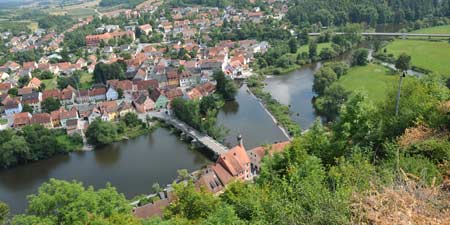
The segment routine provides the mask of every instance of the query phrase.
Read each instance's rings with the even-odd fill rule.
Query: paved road
[[[194,138],[208,148],[213,151],[218,155],[220,155],[228,151],[228,148],[217,141],[211,137],[194,129],[185,123],[179,120],[172,116],[170,116],[162,112],[150,112],[146,114],[140,114],[139,117],[140,119],[145,120],[145,119],[147,115],[151,117],[160,119],[165,121],[176,127],[178,129],[185,133]]]
[[[404,37],[450,37],[450,34],[429,34],[409,33],[391,33],[373,32],[364,32],[360,34],[363,36],[385,36]],[[320,33],[308,33],[309,36],[319,36],[322,34]],[[332,34],[338,35],[342,35],[346,33],[341,32],[336,32]]]

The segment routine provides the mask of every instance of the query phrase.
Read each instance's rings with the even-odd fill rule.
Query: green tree
[[[314,75],[313,90],[319,95],[323,95],[326,88],[330,86],[333,82],[337,81],[337,74],[329,67],[323,67]]]
[[[17,96],[18,94],[18,89],[15,87],[12,88],[8,90],[8,94],[12,96]]]
[[[332,121],[336,119],[341,106],[346,102],[348,97],[350,93],[343,88],[341,84],[333,83],[332,85],[326,88],[323,95],[316,99],[315,106],[318,112],[325,117],[328,121]]]
[[[22,112],[26,112],[33,113],[34,110],[33,109],[30,105],[26,104],[24,104],[22,110]]]
[[[119,100],[120,98],[121,100],[124,96],[124,92],[123,89],[119,88],[117,90]]]
[[[18,215],[13,218],[13,224],[22,224],[26,225],[39,224],[103,224],[107,225],[120,224],[139,224],[138,220],[131,215],[131,207],[123,194],[117,193],[116,189],[108,184],[106,188],[95,191],[93,187],[85,188],[81,183],[74,181],[70,182],[52,179],[43,185],[38,189],[38,194],[30,196],[27,213],[22,215]]]
[[[97,119],[91,123],[86,133],[86,136],[89,143],[95,145],[102,145],[111,143],[117,140],[118,136],[117,126],[115,124]]]
[[[20,86],[21,88],[25,86],[29,83],[30,79],[28,76],[21,76],[18,81],[19,88]]]
[[[0,224],[5,224],[7,221],[9,214],[9,207],[6,203],[2,202],[0,202]]]
[[[309,44],[309,58],[312,60],[316,59],[314,58],[317,57],[317,43],[313,41],[312,40]]]
[[[367,65],[368,61],[368,53],[369,53],[368,49],[362,48],[356,49],[352,56],[352,66],[363,66]]]
[[[42,100],[41,107],[43,112],[49,113],[53,111],[58,110],[61,106],[61,104],[59,100],[52,97],[51,97],[49,98],[48,98],[43,101]]]
[[[292,39],[289,39],[288,43],[291,54],[292,52],[293,54],[297,52],[298,44],[296,39],[295,38],[291,38]]]
[[[225,75],[222,71],[218,70],[213,73],[213,76],[217,83],[216,89],[218,93],[222,96],[224,100],[233,100],[237,94],[237,88],[233,81],[225,76]]]
[[[397,59],[395,63],[396,68],[400,71],[407,71],[410,67],[411,56],[408,55],[404,53],[402,53]]]
[[[177,200],[168,206],[166,212],[165,217],[180,217],[185,218],[191,220],[204,219],[211,215],[214,211],[218,209],[219,205],[219,199],[215,197],[211,194],[202,189],[199,191],[196,190],[195,186],[192,181],[188,181],[187,186],[183,183],[173,185],[177,199]]]

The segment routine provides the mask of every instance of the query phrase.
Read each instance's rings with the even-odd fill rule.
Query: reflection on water
[[[285,105],[290,105],[290,110],[292,113],[291,118],[299,124],[303,130],[308,129],[317,117],[314,110],[312,102],[313,97],[316,95],[312,89],[314,74],[320,67],[322,64],[318,63],[302,67],[300,70],[298,70],[285,75],[275,76],[270,76],[265,80],[266,86],[264,90],[270,93],[274,99]]]
[[[234,146],[237,144],[236,138],[239,133],[243,136],[244,144],[247,150],[264,144],[268,144],[277,141],[283,141],[287,139],[272,120],[256,98],[248,93],[246,86],[241,86],[236,97],[235,101],[225,103],[224,109],[220,111],[217,119],[218,123],[223,125],[230,130],[228,135],[225,140],[225,144],[229,147]]]
[[[35,193],[40,185],[51,178],[80,181],[87,185],[92,185],[97,188],[104,187],[108,181],[129,198],[139,194],[151,192],[152,183],[158,182],[162,185],[170,183],[176,178],[178,169],[197,170],[210,161],[198,151],[190,150],[186,144],[180,141],[178,137],[172,134],[166,129],[156,129],[152,134],[102,147],[95,151],[74,153],[14,168],[0,171],[0,199],[9,204],[13,213],[23,212],[26,206],[26,196]]]

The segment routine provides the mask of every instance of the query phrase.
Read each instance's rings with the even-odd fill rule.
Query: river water
[[[153,133],[130,140],[113,144],[88,152],[78,152],[28,164],[9,169],[0,170],[0,200],[6,202],[11,208],[13,214],[24,212],[27,203],[26,196],[35,193],[40,185],[52,178],[81,181],[86,185],[92,185],[97,188],[104,187],[108,181],[128,198],[143,194],[150,194],[152,185],[157,182],[162,185],[170,184],[177,176],[177,170],[181,169],[196,170],[211,162],[200,150],[189,150],[189,145],[181,141],[179,137],[164,128],[158,128]],[[227,102],[218,117],[218,123],[226,125],[230,130],[226,139],[227,145],[232,146],[236,144],[236,135],[243,134],[245,148],[249,149],[267,143],[286,140],[281,131],[276,127],[271,119],[256,99],[246,92],[245,85],[239,89],[238,95],[235,102]]]

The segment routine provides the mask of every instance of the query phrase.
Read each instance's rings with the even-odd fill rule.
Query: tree
[[[120,99],[122,99],[124,95],[124,93],[123,89],[119,88],[117,90],[119,100]]]
[[[206,116],[208,111],[211,110],[215,110],[217,109],[219,105],[217,103],[221,101],[215,97],[217,96],[212,95],[208,95],[208,96],[203,97],[200,102],[200,111],[201,115]]]
[[[18,94],[18,88],[16,87],[14,87],[8,90],[8,94],[12,96],[17,96]]]
[[[59,100],[52,97],[48,98],[43,101],[42,100],[41,107],[43,112],[49,113],[59,109],[61,106],[61,104]]]
[[[368,49],[362,48],[356,49],[352,56],[352,66],[363,66],[367,65],[368,61],[368,53],[369,53]]]
[[[337,80],[337,76],[335,72],[329,67],[322,67],[314,76],[313,89],[317,94],[322,95],[327,87]]]
[[[289,39],[288,43],[291,54],[292,52],[293,54],[297,52],[298,44],[297,45],[297,40],[295,38],[290,38],[292,39]]]
[[[0,224],[5,224],[6,220],[7,221],[9,214],[9,206],[5,203],[0,201]]]
[[[24,104],[22,110],[22,112],[26,112],[33,113],[34,110],[33,109],[30,105],[26,104]]]
[[[408,55],[404,53],[402,53],[397,59],[395,63],[396,68],[400,71],[407,71],[410,67],[411,56]]]
[[[311,41],[309,44],[309,58],[312,60],[314,60],[315,57],[317,57],[317,43],[315,41]]]
[[[21,88],[25,86],[29,83],[30,79],[28,76],[21,76],[18,81],[19,87],[21,87]]]
[[[115,124],[98,119],[94,121],[93,121],[89,127],[86,133],[86,136],[89,143],[95,145],[102,145],[111,143],[118,139],[118,135],[117,128]]]
[[[30,196],[27,212],[26,214],[18,215],[13,218],[13,224],[21,224],[25,225],[40,224],[103,224],[107,225],[120,224],[128,224],[135,225],[139,224],[138,220],[131,215],[131,207],[123,194],[119,194],[109,183],[106,188],[95,191],[93,187],[85,188],[81,183],[74,181],[71,182],[52,179],[43,185],[38,189],[38,194]]]
[[[120,62],[116,62],[109,65],[104,63],[100,63],[96,64],[94,71],[94,81],[100,83],[104,83],[105,85],[107,80],[116,79],[124,79],[124,71],[123,67]]]
[[[219,94],[221,95],[224,100],[233,100],[237,94],[237,88],[233,81],[225,76],[225,74],[220,70],[216,70],[218,71],[214,71],[213,76],[217,83],[216,89]]]
[[[43,92],[46,88],[46,84],[45,83],[41,83],[38,89],[40,91],[38,92]]]
[[[332,121],[336,119],[339,111],[342,104],[346,102],[349,95],[349,92],[344,89],[341,85],[337,83],[333,83],[333,84],[325,89],[324,95],[319,97],[315,102],[315,106],[318,112],[325,117],[328,121]]]

